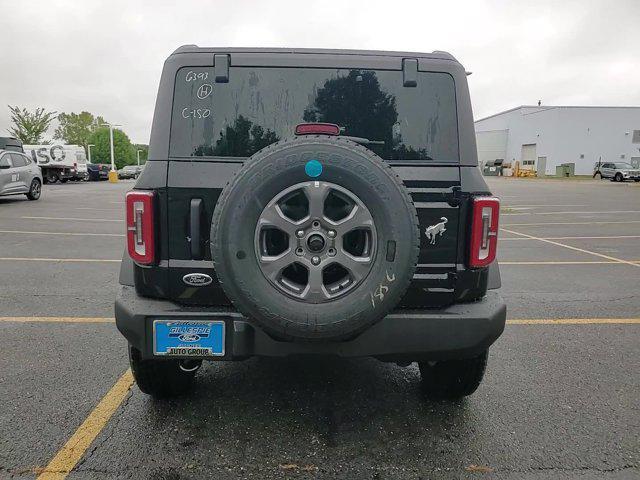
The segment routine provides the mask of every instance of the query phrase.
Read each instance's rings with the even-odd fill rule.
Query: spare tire
[[[342,340],[354,336],[382,318],[401,300],[414,274],[419,250],[419,234],[417,214],[408,192],[391,167],[371,151],[344,138],[324,136],[304,136],[277,142],[250,157],[222,192],[213,215],[211,233],[212,256],[218,278],[226,294],[239,311],[278,339],[310,341]]]

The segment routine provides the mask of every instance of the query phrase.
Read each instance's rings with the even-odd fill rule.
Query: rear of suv
[[[141,390],[156,397],[176,395],[188,390],[202,361],[239,361],[253,356],[328,355],[344,357],[370,356],[404,366],[418,361],[425,394],[432,398],[458,398],[473,393],[483,378],[489,347],[504,330],[506,308],[497,291],[501,281],[496,256],[499,203],[491,194],[478,169],[472,112],[464,68],[450,54],[296,49],[220,49],[183,46],[165,61],[155,109],[147,165],[126,199],[127,239],[115,309],[117,326],[128,342],[132,371]]]

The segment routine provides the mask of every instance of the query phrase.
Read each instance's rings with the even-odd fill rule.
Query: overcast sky
[[[469,78],[475,118],[480,118],[520,104],[535,104],[540,98],[544,104],[601,105],[640,105],[640,0],[545,0],[427,1],[290,1],[119,1],[20,1],[0,0],[0,9],[4,14],[0,36],[0,135],[5,134],[10,122],[7,104],[33,109],[40,106],[60,112],[88,111],[122,125],[135,143],[148,143],[155,98],[163,60],[182,43],[204,46],[255,46],[341,48],[417,51],[447,50],[474,74]]]

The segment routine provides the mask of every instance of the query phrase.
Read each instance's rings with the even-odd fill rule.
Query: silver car
[[[602,163],[596,163],[594,167],[594,177],[599,174],[600,174],[601,179],[608,178],[613,181],[622,182],[628,180],[640,181],[640,169],[634,168],[631,164],[624,162],[606,162]]]
[[[26,155],[21,152],[0,150],[0,195],[10,195],[25,194],[29,200],[36,200],[40,198],[42,185],[42,175],[40,167],[31,159]]]

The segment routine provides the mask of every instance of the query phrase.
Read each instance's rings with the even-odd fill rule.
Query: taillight
[[[298,124],[295,128],[295,135],[321,134],[328,135],[336,136],[340,134],[340,128],[338,125],[329,123],[304,123],[302,124]]]
[[[155,193],[151,191],[131,191],[126,194],[126,215],[127,243],[129,255],[137,264],[148,265],[154,262],[155,256],[154,211],[154,201]]]
[[[494,197],[475,197],[472,201],[472,219],[469,263],[469,267],[474,268],[483,267],[488,265],[493,262],[496,256],[497,247],[498,225],[500,205],[499,199]]]

